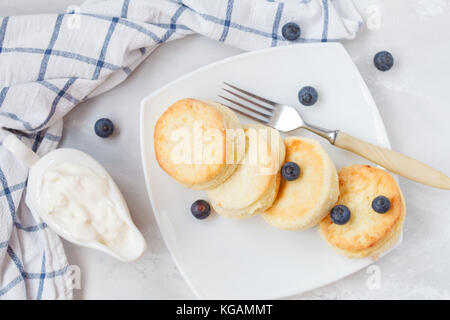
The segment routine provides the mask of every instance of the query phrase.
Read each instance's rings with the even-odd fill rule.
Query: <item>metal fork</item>
[[[219,95],[220,98],[226,101],[226,106],[243,115],[257,121],[283,132],[288,132],[300,128],[308,130],[326,139],[333,145],[359,155],[391,171],[404,177],[423,184],[443,189],[450,190],[450,178],[443,173],[419,161],[399,153],[364,141],[339,130],[330,130],[305,122],[299,112],[293,107],[277,103],[235,86],[224,82],[225,88],[221,88],[230,96]]]

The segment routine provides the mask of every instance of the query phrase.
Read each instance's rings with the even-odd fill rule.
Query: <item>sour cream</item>
[[[95,171],[91,168],[75,163],[66,162],[47,168],[42,177],[39,200],[41,207],[54,221],[71,234],[74,239],[84,242],[97,241],[109,247],[113,248],[120,245],[130,230],[129,225],[122,219],[118,213],[121,209],[117,202],[111,189],[111,178],[106,174]]]

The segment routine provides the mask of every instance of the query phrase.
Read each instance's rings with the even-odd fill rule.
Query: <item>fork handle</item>
[[[438,188],[449,190],[450,188],[450,178],[443,173],[419,161],[392,150],[377,146],[354,137],[341,131],[338,131],[333,145],[359,155],[383,167],[392,172],[409,179],[423,184]]]

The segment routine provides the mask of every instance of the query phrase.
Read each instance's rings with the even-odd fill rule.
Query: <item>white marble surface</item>
[[[128,80],[113,90],[80,105],[66,117],[62,146],[77,148],[87,152],[100,161],[112,175],[125,195],[135,221],[148,240],[148,250],[139,261],[126,265],[91,250],[64,243],[70,263],[80,265],[82,273],[82,289],[75,291],[75,298],[92,299],[173,299],[195,298],[175,266],[159,233],[146,192],[141,167],[139,144],[139,102],[143,97],[172,80],[199,67],[232,55],[239,54],[240,50],[197,36],[193,36],[160,47]],[[425,162],[450,175],[450,91],[448,87],[450,70],[450,2],[445,0],[397,0],[385,1],[357,0],[357,6],[366,18],[369,5],[378,5],[381,11],[381,29],[375,30],[363,29],[355,40],[343,43],[355,62],[373,95],[383,117],[393,148]],[[366,284],[369,275],[363,270],[336,283],[290,298],[299,299],[383,299],[450,298],[450,248],[450,197],[448,192],[434,189],[401,179],[401,186],[406,199],[408,210],[402,245],[391,254],[376,263],[381,269],[381,288],[376,290],[369,290]],[[0,0],[0,15],[5,15],[61,12],[70,4],[80,4],[83,0]],[[120,132],[113,139],[101,140],[94,135],[93,124],[99,117],[110,117]],[[382,49],[390,51],[396,59],[394,69],[384,73],[377,71],[372,64],[373,54]]]

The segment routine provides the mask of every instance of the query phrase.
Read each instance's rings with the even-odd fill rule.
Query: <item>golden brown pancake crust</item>
[[[303,230],[317,225],[335,203],[338,197],[338,182],[336,169],[334,164],[326,152],[317,141],[309,138],[299,137],[289,137],[285,139],[286,151],[286,155],[285,162],[296,162],[300,167],[301,172],[299,178],[293,181],[281,180],[279,191],[276,199],[272,207],[267,210],[263,215],[264,219],[273,226],[285,229],[296,230]]]
[[[192,186],[210,181],[219,175],[226,165],[226,158],[225,147],[227,123],[224,114],[217,108],[207,103],[197,100],[188,98],[180,100],[169,107],[157,121],[154,132],[154,146],[156,158],[161,168],[172,177],[181,183],[187,186]],[[219,163],[202,163],[198,164],[174,163],[172,160],[171,153],[173,149],[180,141],[172,141],[172,134],[181,128],[189,130],[193,132],[192,126],[197,121],[202,123],[202,130],[213,129],[218,129],[221,135],[223,150],[223,157]]]
[[[403,221],[403,217],[406,210],[402,194],[395,180],[390,174],[383,170],[367,165],[355,165],[343,168],[339,172],[339,179],[340,195],[337,204],[342,204],[348,207],[351,212],[351,218],[345,225],[338,225],[333,223],[329,214],[322,220],[319,226],[320,232],[327,242],[341,251],[352,253],[363,251],[375,246],[386,237],[392,234],[392,230],[398,227],[398,223]],[[386,196],[390,201],[391,205],[390,210],[383,214],[379,214],[372,209],[372,200],[381,195]]]

